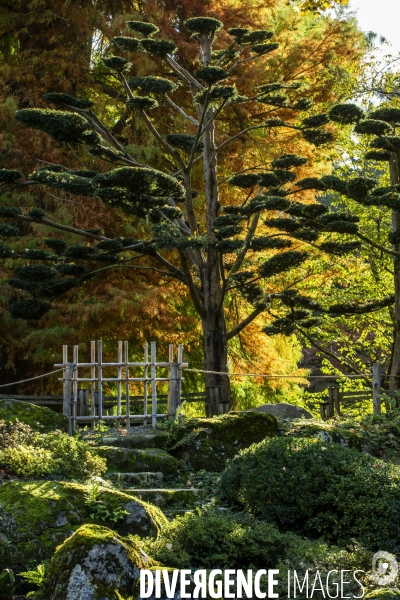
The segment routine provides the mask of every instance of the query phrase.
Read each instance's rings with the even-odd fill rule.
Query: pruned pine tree
[[[350,209],[344,214],[328,212],[322,215],[314,223],[310,223],[312,231],[317,235],[321,231],[320,223],[324,221],[328,227],[321,230],[348,234],[359,241],[351,241],[346,244],[339,244],[334,240],[322,243],[318,246],[330,254],[341,254],[347,244],[349,251],[362,244],[366,244],[393,259],[394,294],[380,301],[372,302],[361,298],[352,303],[336,305],[324,310],[320,303],[314,302],[292,291],[285,291],[280,296],[281,302],[289,308],[289,312],[283,317],[278,318],[264,330],[269,334],[295,332],[308,339],[307,323],[302,320],[307,311],[312,310],[315,318],[312,327],[319,325],[324,313],[331,315],[359,314],[390,306],[393,323],[392,349],[389,370],[389,389],[398,389],[400,382],[400,175],[400,138],[399,134],[400,120],[400,109],[389,104],[365,114],[361,108],[353,104],[343,104],[334,106],[330,112],[330,119],[343,126],[352,125],[354,134],[361,136],[368,147],[364,157],[369,166],[375,165],[376,178],[354,172],[354,176],[344,179],[334,175],[314,179],[304,180],[299,184],[319,191],[320,197],[331,190],[366,207],[378,207],[391,213],[392,229],[388,236],[387,244],[369,238],[358,224],[359,218],[351,213]],[[293,236],[295,231],[306,224],[302,215],[303,207],[299,207],[299,212],[294,221],[281,219],[269,220],[269,224],[278,228],[289,237]],[[390,179],[390,185],[381,187],[379,181],[386,172]],[[293,208],[288,211],[293,217]],[[386,169],[381,167],[386,164]]]
[[[5,241],[0,244],[0,257],[24,257],[28,264],[16,267],[10,285],[27,293],[27,297],[10,305],[11,314],[17,318],[38,319],[50,309],[52,300],[106,270],[135,265],[137,269],[154,268],[164,277],[174,278],[187,287],[202,325],[208,415],[229,410],[230,391],[227,373],[228,342],[269,307],[271,299],[265,292],[265,282],[288,270],[299,267],[309,257],[302,242],[314,242],[323,230],[354,234],[356,226],[351,218],[344,215],[325,215],[328,209],[320,204],[305,205],[289,200],[290,195],[312,188],[314,180],[296,181],[296,169],[307,161],[298,155],[283,155],[267,164],[229,175],[218,171],[218,153],[231,142],[255,130],[269,131],[289,127],[299,131],[308,143],[318,146],[333,141],[332,133],[322,128],[330,120],[326,114],[304,115],[313,105],[300,89],[300,82],[255,83],[253,96],[242,96],[235,86],[235,71],[250,61],[261,60],[278,47],[271,31],[236,28],[227,30],[230,40],[223,49],[213,52],[213,43],[223,24],[210,16],[187,19],[185,26],[198,46],[200,66],[189,71],[174,56],[177,47],[171,41],[155,38],[158,28],[152,23],[126,21],[130,35],[116,37],[111,44],[121,53],[146,53],[163,76],[136,76],[127,58],[117,55],[105,56],[104,63],[119,81],[126,97],[126,107],[140,117],[163,150],[166,168],[162,171],[139,162],[96,114],[92,102],[59,93],[47,93],[45,99],[57,109],[23,109],[16,112],[16,119],[28,127],[40,129],[61,143],[86,144],[90,154],[116,166],[106,172],[67,169],[60,165],[48,165],[31,174],[26,182],[19,171],[2,170],[0,176],[4,189],[16,188],[21,190],[40,185],[63,190],[73,195],[95,197],[137,219],[148,220],[147,239],[110,239],[94,230],[82,230],[55,222],[37,208],[23,215],[18,208],[0,207],[0,216],[12,222],[38,222],[56,230],[76,233],[83,241],[68,246],[60,236],[44,239],[45,249],[30,249],[15,253]],[[232,135],[224,132],[223,112],[235,110],[242,103],[254,108],[254,116]],[[248,316],[227,331],[225,303],[237,294],[251,306]],[[166,134],[157,127],[157,113],[170,109],[187,123],[186,131]],[[174,93],[178,86],[185,86],[192,109],[183,108],[174,101]],[[220,185],[230,183],[233,197],[223,207],[220,202]],[[18,236],[18,228],[6,222],[0,226],[3,238]],[[199,192],[192,188],[194,172],[203,171],[204,187]],[[304,326],[310,326],[309,306],[296,312]],[[297,124],[284,120],[280,115],[298,114]],[[268,227],[274,227],[290,233],[285,237]],[[261,218],[262,213],[268,212],[267,228]],[[342,251],[353,250],[354,244],[346,243]],[[282,297],[292,298],[291,293],[283,290]],[[240,203],[234,203],[239,191]]]

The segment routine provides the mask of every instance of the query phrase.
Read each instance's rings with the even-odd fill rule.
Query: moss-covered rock
[[[167,432],[156,430],[150,433],[132,433],[120,434],[117,436],[102,436],[99,441],[99,445],[141,449],[150,448],[163,448],[167,437]]]
[[[189,488],[178,488],[174,489],[136,489],[131,492],[140,499],[151,503],[163,509],[168,508],[173,508],[177,507],[182,508],[192,508],[201,503],[201,501],[205,499],[206,494],[204,490]],[[125,493],[131,493],[128,489]]]
[[[359,421],[342,419],[339,418],[324,422],[314,419],[281,422],[279,430],[282,435],[299,438],[306,437],[319,439],[325,442],[332,442],[380,457],[385,450],[395,443],[398,438],[398,432],[392,434],[389,428],[388,431],[379,424],[369,423]]]
[[[180,424],[175,424],[172,429],[166,445],[168,452],[191,465],[194,469],[204,469],[208,471],[220,471],[224,469],[226,460],[234,457],[238,451],[266,438],[276,436],[278,429],[278,421],[273,415],[266,413],[259,413],[251,411],[244,412],[233,412],[217,417],[202,419],[192,419]]]
[[[265,412],[273,415],[278,418],[289,419],[302,419],[300,418],[311,419],[313,415],[308,411],[301,407],[284,402],[280,403],[272,404],[264,404],[252,410],[256,412]]]
[[[111,530],[105,527],[94,525],[83,525],[58,548],[52,560],[47,581],[39,596],[39,600],[76,600],[80,599],[91,600],[97,599],[108,600],[116,600],[122,596],[117,593],[132,596],[139,577],[140,569],[153,567],[154,563],[133,541],[121,537]]]
[[[90,517],[91,511],[86,499],[90,486],[76,483],[41,481],[11,481],[0,485],[0,564],[10,568],[25,567],[28,562],[33,561],[39,562],[52,556],[56,547],[68,537],[80,526],[85,523],[93,523],[96,519]],[[166,519],[158,508],[122,492],[103,487],[98,489],[97,500],[104,504],[110,515],[104,523],[125,534],[137,534],[143,536],[155,535],[166,524]],[[114,524],[112,517],[118,507],[128,512]]]
[[[156,448],[143,449],[131,448],[123,448],[107,446],[101,446],[97,449],[99,455],[106,459],[108,471],[111,472],[161,472],[166,475],[172,475],[176,473],[178,464],[175,458],[163,450]]]
[[[398,600],[400,597],[400,590],[396,589],[383,588],[379,588],[370,592],[364,596],[364,600]]]
[[[13,399],[0,399],[0,420],[16,422],[16,420],[27,424],[34,429],[43,432],[50,432],[57,429],[67,433],[69,420],[66,415],[57,413],[47,408],[24,402]]]
[[[159,488],[162,486],[164,477],[162,472],[143,472],[139,473],[113,473],[109,474],[108,478],[120,487],[153,488]]]

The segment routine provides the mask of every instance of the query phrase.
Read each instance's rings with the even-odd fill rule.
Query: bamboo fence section
[[[70,433],[76,431],[77,423],[90,423],[93,429],[97,421],[115,421],[119,426],[122,420],[129,430],[132,421],[142,420],[145,426],[150,421],[153,428],[157,427],[157,419],[168,417],[173,418],[181,401],[182,369],[189,365],[183,362],[183,352],[182,343],[177,346],[177,361],[174,361],[174,346],[170,343],[168,362],[157,362],[156,351],[156,342],[150,342],[150,358],[148,342],[144,344],[144,362],[129,362],[129,341],[118,341],[117,362],[103,362],[102,340],[91,342],[90,362],[79,362],[79,345],[73,345],[72,362],[69,362],[69,353],[67,344],[63,346],[63,362],[54,366],[63,367],[63,411],[70,419]],[[143,414],[131,414],[131,383],[140,384],[143,390]],[[157,413],[157,385],[160,381],[168,383],[167,413]],[[113,403],[109,404],[109,396],[105,399],[103,390],[105,384],[114,384],[116,388],[116,414],[105,414],[113,410]],[[131,376],[132,368],[144,370],[142,376]],[[103,371],[114,369],[116,376],[105,376]],[[90,372],[90,377],[82,377],[79,372],[83,369]],[[158,377],[158,369],[167,370],[167,376]],[[87,389],[79,389],[80,384],[88,385]]]

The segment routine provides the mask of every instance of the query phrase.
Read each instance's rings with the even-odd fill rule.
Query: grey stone
[[[153,567],[154,563],[133,540],[121,537],[110,529],[101,526],[91,525],[85,525],[78,530],[58,548],[52,560],[46,581],[38,596],[38,600],[110,600],[117,597],[124,597],[131,596],[140,573],[140,568],[145,568],[146,563]]]
[[[64,512],[60,512],[57,516],[55,523],[55,527],[62,527],[68,524],[69,522]]]
[[[291,403],[281,402],[283,403],[271,404],[265,404],[250,410],[257,412],[263,412],[271,414],[277,418],[290,419],[297,419],[304,418],[309,419],[313,418],[312,414],[306,410],[300,407],[290,404]]]
[[[113,473],[109,475],[110,480],[114,482],[123,486],[157,486],[163,482],[163,472],[144,472],[142,473]]]
[[[94,588],[89,579],[79,564],[74,567],[69,579],[67,591],[66,600],[95,600],[95,592]]]

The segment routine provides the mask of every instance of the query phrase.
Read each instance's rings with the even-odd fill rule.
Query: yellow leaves
[[[319,13],[323,11],[328,9],[333,8],[338,5],[343,6],[348,5],[349,0],[303,0],[301,7],[302,12],[308,12]],[[292,4],[294,0],[288,0],[287,5]]]

